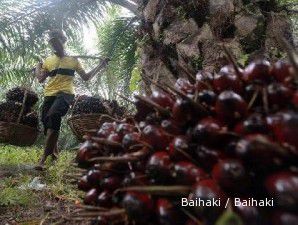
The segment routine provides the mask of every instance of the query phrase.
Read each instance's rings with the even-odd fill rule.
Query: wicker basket
[[[24,110],[28,92],[26,90],[23,99],[22,108],[19,114],[17,121],[9,122],[0,121],[0,143],[5,143],[17,146],[30,146],[34,144],[37,139],[39,134],[39,130],[36,128],[31,127],[20,123]]]
[[[72,131],[79,141],[84,141],[83,136],[87,134],[94,134],[104,122],[110,122],[115,120],[111,117],[105,114],[85,114],[83,115],[77,115],[70,117],[67,121],[68,125],[69,125]]]
[[[1,143],[5,143],[17,146],[30,146],[34,144],[37,139],[39,134],[39,130],[35,128],[33,128],[29,126],[17,123],[7,122],[1,122],[0,120],[0,141]]]

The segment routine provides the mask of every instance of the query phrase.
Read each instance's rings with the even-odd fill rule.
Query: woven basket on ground
[[[39,133],[38,129],[25,125],[17,123],[5,122],[1,122],[0,120],[0,142],[17,146],[30,146],[34,144],[38,137]]]
[[[34,144],[37,139],[39,134],[39,130],[36,128],[31,127],[20,123],[24,110],[27,97],[27,91],[25,91],[24,97],[22,105],[22,108],[19,114],[18,118],[16,122],[8,122],[0,121],[0,143],[4,143],[22,147],[25,146],[30,146]]]
[[[113,121],[113,118],[105,114],[86,114],[82,115],[77,115],[70,117],[67,121],[72,131],[79,141],[83,141],[83,136],[87,134],[91,134],[96,132],[104,122],[109,122]]]

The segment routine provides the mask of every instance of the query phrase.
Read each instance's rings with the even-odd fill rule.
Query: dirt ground
[[[84,224],[82,223],[76,222],[69,220],[77,209],[76,202],[72,199],[68,199],[64,195],[59,196],[54,193],[49,189],[41,191],[35,191],[33,200],[26,206],[16,205],[0,206],[0,225],[42,225],[65,224]],[[18,179],[18,175],[21,171],[23,176],[25,174],[29,174],[32,176],[41,175],[32,169],[17,169],[13,167],[9,168],[7,166],[4,168],[0,166],[0,179],[8,178],[13,179]]]
[[[73,171],[74,167],[71,164],[73,159],[74,153],[66,152],[57,163],[49,166],[47,170],[43,172],[39,172],[34,169],[33,162],[37,159],[32,159],[34,153],[15,150],[11,148],[5,153],[6,149],[1,149],[0,156],[0,225],[56,225],[60,224],[67,225],[87,225],[91,223],[87,220],[82,221],[77,218],[78,213],[82,211],[82,200],[80,194],[76,186],[76,182],[79,176],[77,171]],[[39,190],[28,190],[19,188],[24,185],[28,185],[35,177],[39,177],[42,183],[46,184],[46,188]],[[21,153],[25,155],[20,156]]]

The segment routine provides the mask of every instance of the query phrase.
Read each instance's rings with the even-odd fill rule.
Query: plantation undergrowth
[[[42,152],[39,148],[20,148],[12,146],[0,146],[0,224],[6,224],[11,225],[15,224],[30,225],[43,223],[44,224],[53,224],[43,222],[58,213],[63,213],[69,206],[79,202],[78,196],[81,196],[76,189],[74,181],[71,175],[73,171],[72,163],[75,156],[75,151],[63,151],[60,155],[59,160],[55,163],[50,160],[47,163],[46,171],[40,172],[34,170],[34,166]]]

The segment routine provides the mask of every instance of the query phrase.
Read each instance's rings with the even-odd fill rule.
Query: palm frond
[[[99,48],[102,52],[101,54],[107,56],[112,59],[106,72],[101,81],[107,85],[107,89],[110,90],[109,94],[109,98],[116,98],[116,93],[122,93],[127,96],[130,95],[130,88],[129,90],[131,75],[132,71],[136,64],[137,59],[136,55],[137,43],[137,34],[136,32],[138,24],[136,17],[119,17],[119,12],[117,9],[118,8],[109,10],[109,18],[104,21],[101,25],[97,27],[97,31],[99,39]]]

